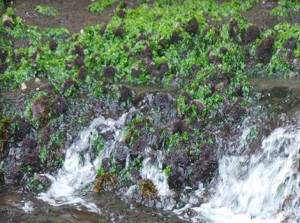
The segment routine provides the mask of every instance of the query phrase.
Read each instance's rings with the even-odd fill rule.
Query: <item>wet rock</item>
[[[21,157],[21,161],[23,165],[23,166],[27,167],[31,167],[32,171],[38,171],[40,167],[40,161],[39,152],[35,150],[29,150],[25,152],[24,152]]]
[[[78,71],[77,78],[82,81],[86,81],[85,80],[88,74],[88,70],[84,67],[80,67],[80,69]]]
[[[44,125],[47,124],[50,119],[54,116],[56,116],[65,113],[67,110],[67,104],[65,100],[59,96],[54,94],[48,94],[50,95],[45,95],[40,97],[34,101],[31,107],[31,112],[34,118],[38,118],[40,122],[40,124]]]
[[[293,50],[289,50],[287,54],[287,59],[291,64],[296,58],[296,57]]]
[[[289,38],[284,41],[283,46],[288,49],[295,50],[297,46],[297,44],[296,39],[292,37],[293,38]]]
[[[263,63],[268,63],[270,60],[272,56],[272,53],[275,40],[274,37],[270,36],[269,36],[263,40],[262,41],[256,48],[256,54],[259,61]]]
[[[115,67],[111,66],[106,66],[103,70],[103,76],[108,79],[113,80],[115,76],[116,72],[117,74],[117,69]]]
[[[49,126],[47,126],[42,130],[41,135],[41,141],[43,145],[45,145],[50,141],[51,137],[55,132],[53,128],[50,127],[52,126],[47,125]]]
[[[118,37],[122,38],[124,34],[125,31],[124,26],[125,25],[120,25],[114,32],[115,36]]]
[[[190,160],[188,155],[184,150],[180,150],[178,151],[171,151],[166,154],[164,162],[164,167],[170,166],[171,168],[168,178],[168,183],[171,189],[180,189],[183,187],[187,180],[187,168],[188,168],[190,164]]]
[[[133,159],[139,156],[141,156],[142,157],[145,150],[147,146],[147,143],[146,142],[142,140],[139,140],[135,142],[130,152],[130,157]]]
[[[30,122],[20,116],[16,116],[13,118],[13,122],[15,122],[17,126],[15,130],[15,139],[18,141],[20,141],[24,139],[26,135],[30,133],[32,127],[30,123]]]
[[[198,33],[199,27],[199,22],[194,18],[190,20],[187,25],[186,30],[189,34],[196,35]]]
[[[111,167],[110,158],[106,157],[102,159],[101,168],[106,172],[108,172],[109,171]]]
[[[8,63],[4,63],[0,65],[0,74],[2,74],[6,71],[8,67]]]
[[[125,168],[128,151],[128,148],[126,146],[118,145],[117,144],[117,148],[115,150],[115,162],[117,163],[115,163],[118,170],[123,170],[121,169]]]
[[[33,150],[37,145],[37,141],[34,139],[28,136],[26,136],[22,143],[22,146],[23,148]]]
[[[239,25],[237,20],[233,19],[232,19],[229,24],[229,34],[230,38],[235,39],[233,40],[237,40],[239,32]]]
[[[78,58],[77,56],[73,62],[74,66],[76,66],[80,67],[84,66],[85,62],[84,61],[84,57],[82,56],[78,56]]]
[[[236,121],[240,121],[242,117],[246,114],[246,108],[241,105],[241,100],[238,100],[234,103],[229,103],[231,102],[226,103],[223,109],[223,114],[224,116],[229,118],[236,122]]]
[[[254,25],[252,25],[248,27],[244,35],[243,36],[243,42],[246,44],[252,43],[253,42],[260,37],[260,31],[258,27]]]
[[[140,173],[138,169],[136,168],[131,168],[130,171],[131,179],[133,183],[136,183],[142,179],[142,176],[141,178]]]
[[[55,40],[51,39],[49,43],[49,47],[51,51],[55,51],[57,49],[58,45]]]
[[[9,168],[6,182],[8,184],[19,184],[23,177],[24,176],[23,172],[18,166],[14,165]]]
[[[218,168],[218,161],[216,153],[214,149],[210,146],[205,144],[201,148],[201,152],[200,156],[193,164],[192,171],[191,184],[194,188],[198,187],[200,182],[204,184],[206,184],[210,183],[212,179]]]

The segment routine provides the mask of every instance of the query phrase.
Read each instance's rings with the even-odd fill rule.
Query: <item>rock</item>
[[[120,86],[119,89],[120,95],[120,99],[118,100],[123,101],[127,101],[131,99],[132,99],[134,93],[133,92],[131,89],[125,86]]]
[[[101,167],[105,172],[109,172],[109,171],[111,167],[110,158],[106,157],[102,159]]]
[[[4,63],[0,65],[0,74],[2,74],[6,71],[8,67],[8,63]]]
[[[124,26],[125,25],[120,25],[114,32],[115,36],[118,37],[122,38],[124,34],[125,31]]]
[[[171,45],[172,44],[175,44],[181,41],[182,39],[182,37],[181,37],[179,32],[175,30],[173,30],[172,34],[169,41]]]
[[[103,76],[108,79],[113,80],[115,76],[116,72],[117,74],[117,69],[115,67],[111,66],[106,66],[103,70]]]
[[[194,35],[198,33],[199,27],[199,22],[194,18],[190,20],[187,25],[186,30],[189,34],[193,34]]]
[[[214,149],[210,146],[206,144],[201,147],[201,153],[199,157],[193,164],[192,171],[191,184],[194,188],[198,187],[200,182],[204,184],[206,184],[210,183],[212,179],[218,168],[218,161],[216,153]]]
[[[20,116],[15,116],[13,119],[13,123],[14,121],[17,125],[16,129],[14,130],[15,134],[14,138],[18,141],[20,141],[24,139],[26,135],[30,133],[32,127],[29,121],[28,121]]]
[[[21,86],[21,90],[23,91],[27,89],[27,85],[24,83],[22,83]]]
[[[75,67],[76,66],[80,67],[84,66],[85,62],[84,61],[84,57],[83,56],[79,56],[77,57],[76,57],[73,63]]]
[[[272,53],[275,40],[274,37],[270,36],[269,36],[263,40],[262,41],[256,48],[256,54],[259,61],[263,63],[268,63],[270,60],[272,56]]]
[[[34,139],[28,136],[26,136],[22,143],[22,146],[23,148],[33,150],[37,145],[37,141]]]
[[[246,44],[252,43],[253,42],[260,37],[260,31],[258,27],[254,25],[252,25],[248,27],[244,35],[243,36],[243,42]]]
[[[80,67],[80,69],[78,71],[77,78],[82,81],[86,81],[85,80],[88,74],[88,70],[84,67]]]
[[[297,43],[295,38],[293,37],[286,39],[283,44],[284,47],[288,49],[295,50],[297,46]]]
[[[166,154],[164,162],[164,167],[170,166],[171,168],[168,178],[168,183],[171,189],[181,189],[184,185],[186,183],[188,174],[187,173],[187,169],[190,165],[191,162],[187,153],[183,150],[178,150],[180,151],[171,151]]]
[[[62,91],[63,94],[69,89],[72,87],[73,87],[78,90],[79,87],[77,82],[74,80],[70,78],[69,78],[67,79],[66,79],[63,86]]]
[[[115,156],[114,154],[115,160],[115,164],[118,170],[123,170],[121,169],[125,168],[128,151],[128,148],[125,146],[121,145],[117,145],[117,148],[115,150]]]
[[[51,39],[49,43],[49,47],[51,51],[55,51],[57,49],[58,45],[55,40]]]
[[[144,155],[142,154],[145,150],[147,146],[147,143],[145,141],[139,140],[135,142],[130,152],[130,155],[132,159],[133,159],[139,156],[139,155],[142,156]]]
[[[172,132],[173,134],[178,133],[182,134],[183,133],[188,130],[188,129],[185,122],[182,120],[178,119],[173,122]]]

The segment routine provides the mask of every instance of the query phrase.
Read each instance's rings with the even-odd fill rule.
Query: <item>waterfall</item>
[[[300,164],[300,128],[294,124],[289,126],[277,128],[267,137],[262,142],[260,148],[251,154],[245,155],[224,155],[219,161],[219,178],[215,193],[209,202],[193,208],[199,214],[191,219],[195,222],[231,223],[233,222],[270,223],[291,223],[300,221],[300,213],[299,209],[300,201],[300,180],[299,176]],[[249,129],[245,129],[246,133]]]
[[[123,114],[118,120],[106,119],[102,116],[94,119],[88,128],[81,132],[78,138],[66,151],[65,159],[63,167],[59,170],[57,175],[53,177],[52,175],[44,174],[52,181],[52,185],[46,193],[40,193],[39,196],[40,199],[47,202],[52,205],[57,206],[68,204],[80,204],[84,206],[89,210],[93,212],[100,213],[100,209],[94,204],[86,201],[80,197],[80,193],[83,188],[93,183],[97,174],[97,169],[101,167],[101,162],[104,157],[109,157],[116,143],[121,141],[127,114]],[[90,156],[91,138],[98,131],[103,134],[106,133],[113,133],[113,138],[105,142],[104,148],[96,159],[92,160]]]

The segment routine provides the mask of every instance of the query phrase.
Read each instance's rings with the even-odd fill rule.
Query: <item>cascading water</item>
[[[49,175],[45,175],[52,180],[52,184],[49,190],[45,193],[39,194],[39,198],[54,206],[58,206],[66,204],[80,204],[86,207],[89,211],[100,213],[100,209],[94,204],[84,200],[79,196],[82,189],[92,183],[95,179],[97,172],[97,170],[101,165],[102,158],[109,157],[116,143],[121,141],[124,130],[124,126],[127,114],[124,114],[116,121],[110,118],[106,119],[102,116],[95,119],[87,129],[80,133],[79,139],[66,150],[66,154],[64,164],[55,177]],[[97,158],[92,161],[90,156],[91,138],[98,130],[102,134],[112,132],[114,137],[106,142],[104,147]]]
[[[210,202],[203,204],[199,207],[192,208],[200,214],[192,219],[195,222],[201,222],[228,223],[236,222],[279,223],[283,222],[288,223],[300,222],[300,214],[299,210],[300,202],[299,162],[300,158],[300,127],[296,125],[289,125],[291,126],[277,128],[266,138],[262,142],[261,147],[252,154],[244,155],[226,155],[221,158],[219,162],[219,175],[218,184],[215,192]],[[240,138],[241,142],[239,147],[234,149],[241,150],[245,148]],[[249,129],[245,129],[243,132],[250,133]],[[240,137],[245,137],[245,134]]]

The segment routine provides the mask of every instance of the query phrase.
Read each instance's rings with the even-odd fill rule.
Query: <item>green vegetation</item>
[[[50,6],[43,5],[39,5],[35,7],[36,12],[37,12],[43,15],[50,16],[57,16],[58,14],[57,10],[54,8]]]
[[[115,3],[119,1],[120,0],[96,0],[96,2],[91,3],[89,6],[89,10],[92,12],[98,13],[111,6]]]

